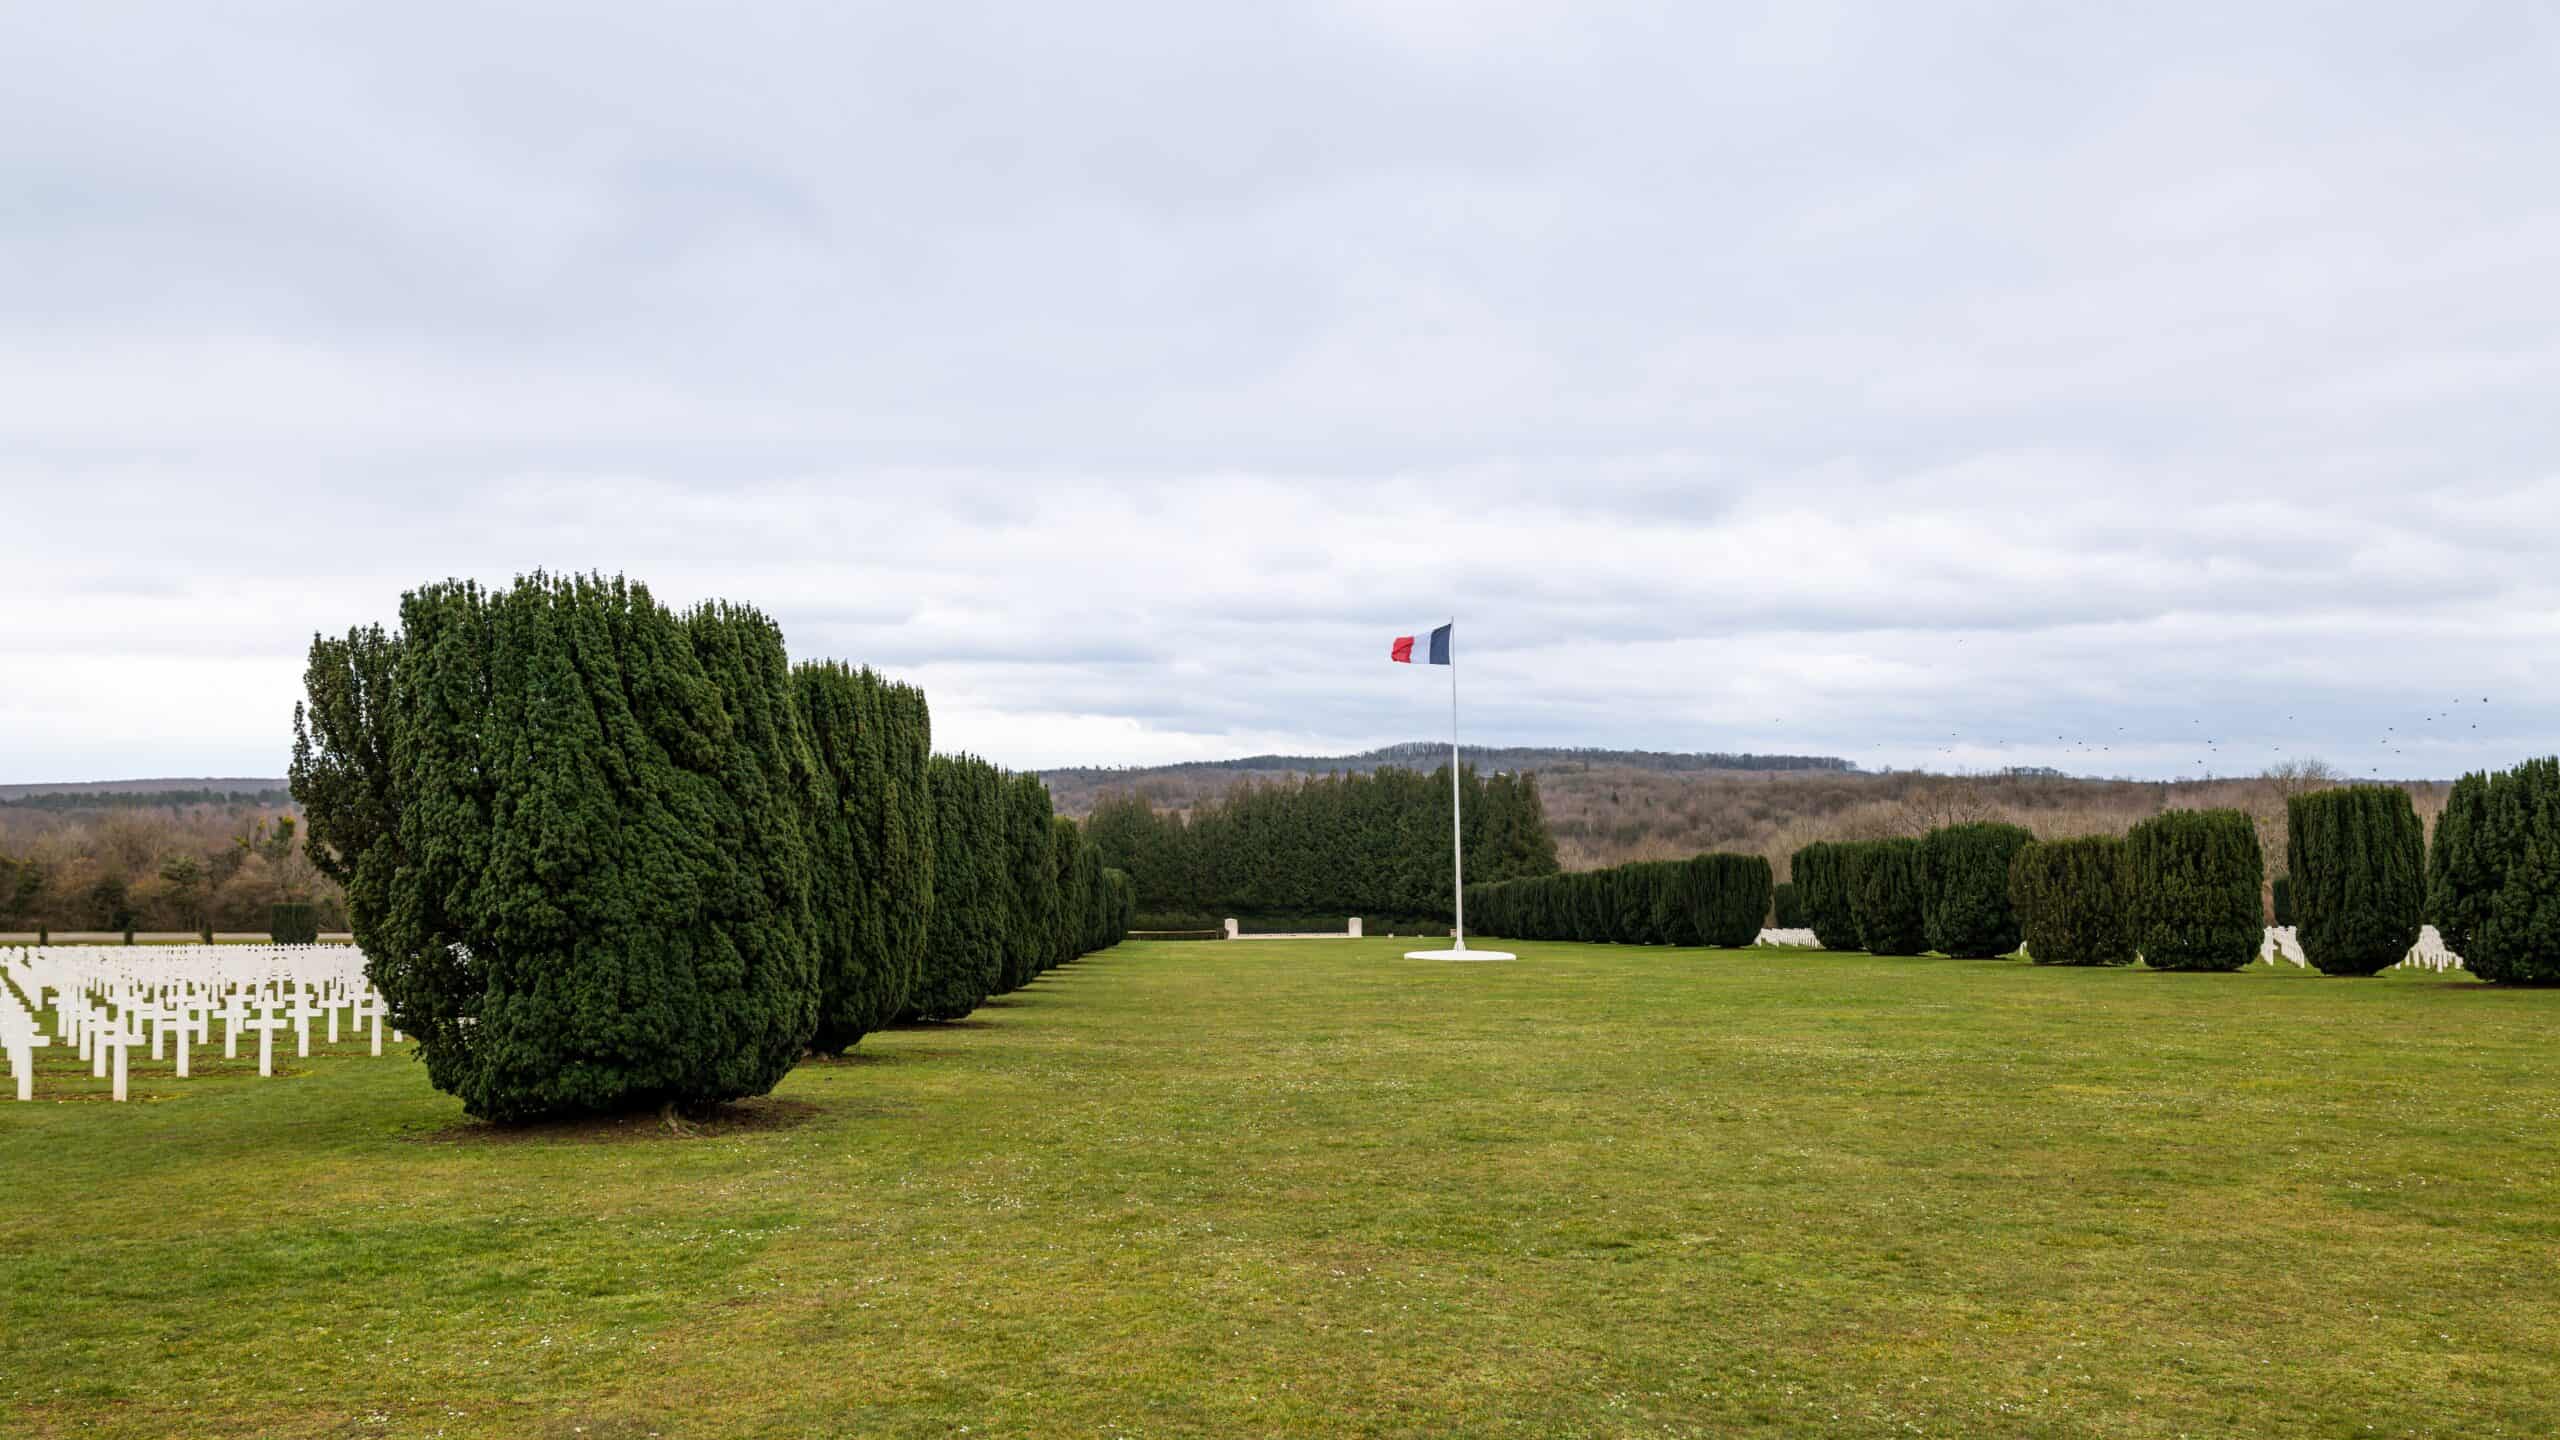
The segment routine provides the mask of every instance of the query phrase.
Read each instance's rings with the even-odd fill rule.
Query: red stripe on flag
[[[1391,646],[1390,659],[1399,663],[1412,663],[1412,652],[1415,642],[1415,636],[1402,636],[1395,639]]]

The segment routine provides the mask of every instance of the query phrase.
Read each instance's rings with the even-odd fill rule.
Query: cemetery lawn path
[[[1404,941],[1125,945],[1072,964],[959,1024],[882,1033],[687,1136],[642,1119],[504,1131],[466,1121],[412,1060],[339,1047],[268,1081],[214,1056],[191,1082],[138,1062],[134,1105],[112,1106],[60,1050],[45,1053],[37,1104],[0,1103],[0,1434],[10,1437],[1319,1436],[2546,1437],[2560,1433],[2560,995],[2420,974],[2338,981],[2289,968],[2213,976],[1856,956],[1522,944],[1517,965],[1403,962]]]

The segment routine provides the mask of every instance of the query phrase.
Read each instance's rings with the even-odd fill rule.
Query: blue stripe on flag
[[[1430,635],[1428,663],[1436,665],[1452,664],[1452,634],[1454,626],[1453,622],[1434,629]]]

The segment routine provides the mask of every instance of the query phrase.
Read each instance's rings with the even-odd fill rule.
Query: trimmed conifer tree
[[[909,1007],[911,1015],[923,1020],[950,1020],[966,1016],[993,993],[1004,977],[1004,931],[1010,919],[1011,899],[1005,862],[1008,854],[1002,774],[991,764],[973,756],[935,755],[930,762],[929,782],[934,814],[934,899],[929,920],[922,973]]]
[[[400,843],[394,778],[392,698],[405,644],[404,636],[374,625],[351,628],[343,638],[314,634],[305,675],[306,700],[296,704],[289,786],[304,811],[304,851],[315,868],[342,885],[353,931],[361,944],[388,903],[392,877],[407,860]]]
[[[2369,977],[2399,962],[2417,941],[2425,903],[2423,830],[2407,792],[2395,786],[2361,785],[2315,791],[2289,797],[2287,837],[2295,888],[2292,898],[2301,910],[2298,937],[2305,959],[2325,974]]]
[[[1837,951],[1854,951],[1862,948],[1851,898],[1846,853],[1848,847],[1840,842],[1825,841],[1802,846],[1791,858],[1790,866],[1805,926],[1813,930],[1822,949]]]
[[[1592,935],[1593,940],[1619,944],[1645,944],[1652,917],[1652,895],[1648,877],[1625,866],[1607,867],[1591,872],[1591,885],[1600,898],[1602,922]]]
[[[2295,924],[2290,875],[2286,873],[2277,873],[2269,881],[2272,924],[2279,927],[2289,927]]]
[[[1853,907],[1862,946],[1873,954],[1887,956],[1917,956],[1928,950],[1923,901],[1926,882],[1925,861],[1919,839],[1899,838],[1864,842],[1851,846],[1847,862]]]
[[[2128,966],[2136,957],[2131,920],[2125,840],[2111,836],[2091,836],[2059,841],[2032,842],[2018,850],[2012,860],[2010,891],[2029,959],[2045,965]]]
[[[2261,901],[2262,859],[2254,825],[2246,812],[2227,810],[2170,810],[2133,826],[2127,836],[2128,874],[2138,947],[2146,964],[2155,970],[2236,971],[2256,957],[2263,938]]]
[[[930,760],[929,714],[920,690],[830,660],[803,664],[793,674],[795,699],[817,764],[810,793],[810,831],[820,870],[814,896],[820,925],[822,995],[819,1020],[809,1046],[822,1054],[837,1054],[906,1012],[921,975],[934,892],[931,847],[935,826],[927,773]]]
[[[2482,868],[2495,877],[2495,888],[2479,908],[2464,963],[2479,978],[2501,984],[2560,984],[2560,759],[2529,760],[2490,780],[2486,822],[2471,838]]]
[[[1041,969],[1045,970],[1074,959],[1080,953],[1084,922],[1085,893],[1078,881],[1081,834],[1071,818],[1052,815],[1050,835],[1051,844],[1048,862],[1054,906],[1047,936],[1047,948]]]
[[[1686,932],[1695,937],[1679,943],[1741,949],[1755,942],[1770,904],[1772,870],[1764,856],[1713,852],[1682,863],[1689,914]]]
[[[1132,878],[1125,872],[1117,869],[1107,868],[1104,872],[1111,894],[1112,917],[1109,938],[1102,949],[1123,942],[1133,925],[1136,905],[1136,894]]]
[[[2427,920],[2436,926],[2446,947],[2463,958],[2470,969],[2481,927],[2503,881],[2503,865],[2494,842],[2495,829],[2491,811],[2493,777],[2484,771],[2465,775],[2451,787],[2446,806],[2438,819],[2429,850]]]
[[[320,932],[320,923],[316,906],[307,902],[281,902],[270,906],[270,938],[276,944],[312,944],[317,942]]]
[[[1083,843],[1080,837],[1077,853],[1077,888],[1082,898],[1079,906],[1080,926],[1077,950],[1079,956],[1101,949],[1112,943],[1113,898],[1105,867],[1097,850],[1089,844]]]
[[[1015,774],[1008,783],[1008,832],[1011,843],[1009,875],[1014,914],[1006,936],[1006,991],[1019,989],[1045,969],[1054,950],[1060,903],[1055,869],[1052,802],[1046,786],[1036,774]]]
[[[679,618],[621,578],[534,576],[496,593],[462,581],[427,586],[403,598],[401,636],[375,657],[396,656],[381,685],[337,683],[368,663],[338,642],[315,641],[313,701],[297,739],[298,798],[351,874],[350,915],[395,1024],[416,1038],[432,1084],[459,1097],[469,1113],[496,1119],[717,1101],[766,1092],[790,1068],[816,1019],[817,979],[803,791],[814,769],[792,703],[788,663],[773,622],[749,609],[712,604]]]
[[[1944,826],[1924,837],[1924,926],[1930,947],[1954,958],[1991,958],[2015,953],[2021,938],[2020,924],[2010,898],[2011,864],[2019,850],[2033,841],[2033,835],[2023,827],[1995,821]]]
[[[1645,943],[1696,947],[1704,942],[1698,923],[1706,897],[1701,887],[1707,877],[1687,861],[1642,862],[1651,903]]]
[[[1804,928],[1803,913],[1796,884],[1792,881],[1775,884],[1772,891],[1771,928],[1786,930]]]

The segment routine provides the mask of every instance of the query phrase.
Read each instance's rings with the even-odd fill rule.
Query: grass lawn
[[[408,1058],[368,1059],[352,1044],[261,1082],[250,1059],[182,1083],[145,1063],[125,1107],[51,1051],[34,1105],[0,1104],[0,1436],[1211,1436],[1294,1435],[2553,1436],[2560,1421],[2560,997],[2408,972],[2363,982],[2260,967],[2236,976],[2046,970],[2015,963],[1523,944],[1517,965],[1406,963],[1398,941],[1254,944],[1130,944],[1083,960],[959,1024],[882,1034],[685,1137],[645,1119],[506,1132],[468,1122]]]

